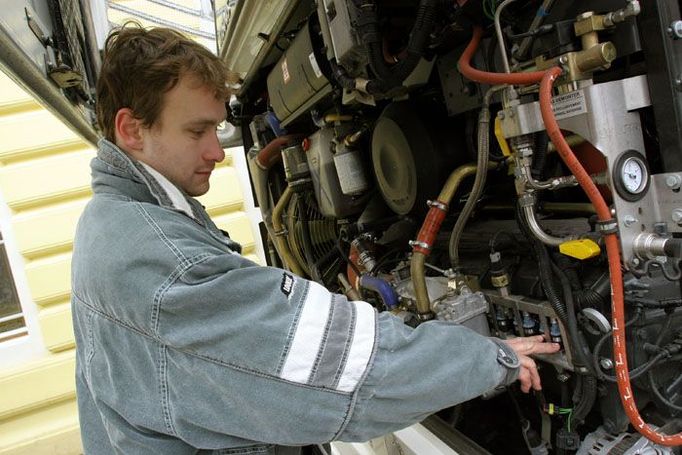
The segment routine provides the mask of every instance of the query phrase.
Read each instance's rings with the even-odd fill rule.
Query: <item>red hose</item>
[[[281,159],[281,148],[300,139],[300,135],[286,135],[275,138],[259,151],[256,157],[256,163],[263,169],[267,170],[278,161]]]
[[[493,85],[503,84],[522,85],[526,85],[540,82],[545,73],[541,71],[522,73],[494,73],[478,70],[471,66],[470,62],[477,49],[481,39],[483,32],[482,28],[474,26],[472,39],[461,56],[458,62],[458,66],[460,73],[469,79],[478,82]]]
[[[605,235],[605,241],[608,259],[612,292],[613,348],[618,389],[624,409],[632,425],[642,434],[655,443],[666,446],[676,446],[682,444],[682,432],[675,435],[665,435],[656,431],[644,422],[637,409],[630,382],[626,350],[623,286],[618,241],[617,237],[615,233]],[[548,134],[557,151],[576,178],[595,208],[600,221],[607,221],[612,219],[610,211],[600,192],[573,153],[563,136],[554,115],[551,102],[553,82],[562,72],[561,68],[555,67],[547,71],[541,82],[540,91],[540,105],[543,121]]]
[[[490,84],[530,84],[540,82],[540,105],[542,117],[548,134],[556,149],[577,180],[595,208],[600,221],[608,221],[612,219],[611,213],[607,204],[595,185],[564,139],[554,115],[551,102],[553,83],[562,72],[561,68],[555,67],[543,72],[517,73],[490,73],[477,70],[470,65],[470,60],[476,51],[482,35],[482,28],[475,27],[472,39],[459,60],[459,70],[466,77],[475,81]],[[622,403],[627,416],[636,430],[655,443],[666,446],[675,446],[682,445],[682,433],[667,435],[658,432],[645,423],[637,409],[630,382],[626,350],[623,285],[619,247],[616,234],[607,234],[604,239],[608,258],[612,295],[613,345],[617,383]]]

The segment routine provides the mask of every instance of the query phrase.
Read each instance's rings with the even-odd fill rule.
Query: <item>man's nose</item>
[[[225,153],[219,141],[217,134],[214,134],[212,139],[207,149],[204,154],[204,158],[208,161],[222,162],[225,157]]]

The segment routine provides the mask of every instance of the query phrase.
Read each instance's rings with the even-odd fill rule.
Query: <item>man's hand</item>
[[[533,359],[529,357],[532,354],[546,354],[558,352],[561,346],[557,343],[552,343],[546,342],[542,334],[537,336],[512,338],[503,341],[507,344],[515,351],[520,361],[519,380],[521,384],[521,390],[526,393],[530,391],[531,387],[535,390],[541,390],[541,383],[536,364]]]

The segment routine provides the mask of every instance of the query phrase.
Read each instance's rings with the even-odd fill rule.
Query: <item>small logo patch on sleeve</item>
[[[281,289],[282,293],[287,296],[287,299],[289,297],[293,288],[294,280],[293,276],[292,276],[287,273],[283,273],[283,276],[280,289]]]

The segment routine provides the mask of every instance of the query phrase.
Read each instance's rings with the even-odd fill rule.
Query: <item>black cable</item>
[[[594,368],[598,375],[599,379],[612,383],[617,383],[617,377],[604,373],[599,364],[599,356],[606,340],[612,336],[612,331],[611,331],[601,337],[601,339],[596,344],[592,359]],[[629,380],[634,380],[640,377],[649,371],[654,366],[670,354],[664,351],[663,351],[657,354],[645,363],[628,372]],[[641,315],[641,309],[638,308],[638,311],[632,319],[626,322],[625,327],[627,328],[637,321]],[[668,329],[664,327],[660,334],[664,334]],[[656,341],[656,345],[659,346],[661,341]],[[659,333],[659,340],[662,338]]]
[[[626,297],[625,299],[626,303],[630,303],[643,306],[644,307],[652,309],[669,309],[682,307],[682,299],[665,299],[658,301],[655,300],[636,297]]]
[[[542,180],[543,178],[549,141],[549,137],[545,131],[536,133],[535,138],[535,150],[532,157],[531,174],[536,180]]]
[[[513,234],[508,231],[500,230],[495,233],[491,239],[489,243],[490,250],[491,254],[497,252],[495,247],[500,236],[505,236],[511,240],[512,245],[517,246],[518,242],[516,238]]]
[[[667,407],[677,411],[682,411],[682,406],[679,406],[673,403],[663,396],[661,392],[658,389],[658,387],[655,383],[652,368],[648,372],[648,379],[651,390],[659,401]],[[671,327],[674,313],[672,310],[667,316],[666,320],[663,325],[657,338],[656,343],[657,346],[660,345],[665,335]]]
[[[379,258],[374,266],[369,272],[370,275],[374,276],[380,269],[384,265],[403,260],[402,254],[402,250],[396,248],[389,251],[383,255]],[[400,255],[394,258],[390,259],[391,256],[396,254]]]
[[[336,244],[337,248],[340,253],[342,259],[351,267],[359,278],[362,274],[358,268],[349,258],[349,254],[346,254],[341,244],[342,240],[339,238],[338,242]]]

